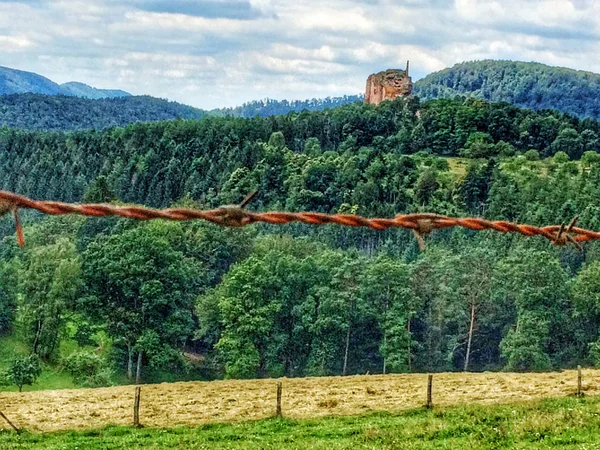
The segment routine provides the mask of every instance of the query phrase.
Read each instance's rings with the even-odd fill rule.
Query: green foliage
[[[109,186],[108,182],[105,176],[100,176],[94,180],[86,190],[83,196],[83,202],[88,203],[108,203],[112,201],[116,200],[116,196]]]
[[[16,273],[16,264],[10,264],[6,261],[0,261],[0,336],[7,334],[11,329],[12,324],[14,320],[17,301],[15,293],[16,289],[15,290],[16,281],[15,277]]]
[[[294,243],[291,249],[295,254],[286,255],[279,249],[268,250],[264,253],[250,257],[240,264],[233,267],[214,293],[209,294],[210,301],[200,297],[197,312],[201,315],[208,302],[215,305],[222,329],[222,334],[216,346],[225,361],[227,377],[253,377],[277,374],[296,376],[304,373],[311,345],[306,314],[310,312],[310,292],[318,286],[321,271],[317,270],[313,257],[308,254],[311,248]]]
[[[490,160],[487,165],[482,165],[476,161],[472,161],[469,163],[465,177],[459,188],[461,200],[464,202],[466,208],[473,213],[478,214],[482,212],[486,203],[492,179],[493,172],[496,164],[494,160]]]
[[[80,280],[80,260],[73,243],[65,238],[59,238],[56,243],[32,248],[25,256],[19,289],[21,294],[19,313],[19,321],[22,325],[25,337],[30,346],[33,353],[46,360],[52,357],[57,350],[66,321],[66,317],[73,307],[75,298],[78,292]]]
[[[540,156],[538,151],[532,149],[525,152],[524,157],[529,161],[538,161],[540,160]]]
[[[150,122],[180,118],[185,119],[198,119],[206,115],[206,112],[186,105],[148,96],[134,96],[115,98],[92,99],[61,95],[44,95],[35,93],[23,93],[19,94],[0,95],[0,128],[4,127],[35,130],[50,130],[59,131],[89,129],[99,130],[139,122]]]
[[[496,148],[493,139],[488,133],[478,132],[470,134],[464,148],[460,153],[460,156],[472,158],[488,158],[496,155]]]
[[[600,162],[600,154],[595,151],[586,151],[582,156],[581,163],[585,166],[590,167],[594,164],[596,164]]]
[[[357,95],[347,95],[340,97],[329,97],[320,99],[300,100],[289,101],[285,100],[280,101],[272,99],[268,99],[249,102],[234,108],[221,108],[210,111],[210,114],[216,116],[230,116],[240,118],[252,118],[256,116],[265,117],[287,114],[291,112],[314,111],[318,111],[331,108],[335,108],[346,104],[350,104],[358,102],[362,102],[363,98]]]
[[[436,230],[426,236],[424,253],[407,231],[293,224],[278,227],[262,224],[238,230],[201,222],[137,222],[112,218],[42,218],[35,214],[24,216],[28,246],[17,249],[11,222],[0,224],[0,309],[0,331],[53,364],[74,354],[76,384],[104,384],[93,374],[100,362],[81,353],[92,346],[117,381],[134,378],[147,381],[229,377],[240,378],[421,371],[476,370],[543,370],[594,362],[600,334],[600,308],[595,305],[598,247],[590,243],[581,255],[568,247],[552,247],[540,238],[460,230]],[[535,112],[474,99],[440,100],[421,104],[413,98],[373,105],[354,104],[322,112],[304,112],[266,119],[206,118],[202,120],[143,124],[95,132],[45,133],[0,129],[0,187],[41,198],[101,202],[116,200],[153,206],[213,207],[240,202],[250,191],[260,191],[249,207],[254,210],[311,211],[385,217],[414,212],[431,212],[460,217],[474,216],[542,225],[567,222],[577,215],[581,226],[600,229],[600,169],[596,163],[599,124],[547,111]],[[464,160],[455,158],[463,149],[483,158]]]
[[[278,131],[280,132],[276,132],[272,133],[269,139],[268,144],[269,146],[273,147],[277,150],[282,150],[285,146],[285,138],[282,132]]]
[[[436,100],[422,104],[415,98],[387,102],[377,107],[358,103],[324,111],[293,113],[283,116],[247,119],[207,117],[200,121],[178,120],[169,122],[138,124],[101,131],[73,132],[67,134],[0,129],[0,188],[32,196],[80,202],[88,189],[90,195],[99,188],[124,202],[166,207],[186,196],[212,206],[246,195],[248,190],[260,189],[259,203],[292,207],[305,205],[323,211],[331,211],[343,203],[353,203],[369,210],[375,201],[388,204],[396,211],[404,207],[404,190],[413,182],[409,154],[456,156],[465,151],[474,157],[494,157],[535,150],[545,157],[565,150],[571,159],[578,159],[584,151],[596,151],[600,124],[593,120],[580,120],[548,111],[537,112],[519,109],[507,104],[491,104],[478,100]],[[432,159],[431,170],[445,171],[444,161]],[[97,180],[107,181],[103,186],[96,186]],[[579,142],[574,148],[572,138]],[[354,193],[347,192],[352,185]]]
[[[600,342],[596,341],[598,342],[593,342],[589,344],[589,356],[591,361],[596,368],[600,367]]]
[[[554,162],[561,164],[562,163],[568,162],[570,158],[569,157],[567,153],[563,151],[558,151],[553,157]]]
[[[419,204],[424,205],[430,202],[440,185],[437,180],[436,173],[432,170],[425,170],[420,176],[417,182],[415,189],[415,199]]]
[[[177,364],[178,356],[174,350],[184,345],[194,329],[191,311],[194,290],[198,286],[201,264],[180,250],[184,236],[181,226],[176,223],[155,222],[131,228],[119,235],[103,236],[90,243],[83,256],[83,276],[88,290],[83,305],[88,315],[104,326],[109,336],[127,348],[127,371],[129,378],[133,378],[133,358],[137,355],[136,380],[140,380],[144,356],[152,367],[168,368],[171,363]]]
[[[385,256],[381,256],[366,266],[364,274],[360,279],[361,283],[361,294],[374,319],[381,331],[382,337],[379,351],[383,360],[383,373],[392,372],[406,372],[410,370],[413,341],[408,326],[409,322],[416,314],[416,299],[411,291],[409,282],[410,272],[408,265]]]
[[[96,353],[82,350],[73,353],[63,360],[62,364],[67,372],[71,375],[75,384],[84,387],[102,387],[111,385],[111,376],[110,372],[107,368],[107,362]]]
[[[536,321],[535,318],[523,315],[519,324],[522,328],[518,330],[510,330],[501,343],[502,355],[507,361],[506,370],[520,372],[529,372],[550,370],[551,366],[551,361],[540,342],[544,340],[548,327],[546,323]]]
[[[41,372],[40,362],[38,356],[34,354],[27,357],[14,360],[6,373],[6,379],[12,384],[18,387],[20,393],[22,390],[23,386],[34,384],[37,378],[40,376]]]
[[[453,98],[458,95],[472,96],[494,102],[509,102],[521,107],[536,109],[553,109],[582,117],[600,118],[599,88],[600,75],[566,68],[548,66],[541,63],[488,60],[459,63],[452,67],[431,74],[415,83],[414,94],[424,99],[441,98]]]
[[[559,350],[561,339],[570,339],[564,333],[568,320],[568,314],[571,307],[566,287],[567,274],[557,261],[547,252],[527,250],[521,250],[507,257],[499,264],[496,276],[499,283],[496,293],[500,298],[507,297],[514,301],[516,312],[516,326],[508,332],[501,345],[503,355],[506,359],[508,370],[523,371],[545,370],[551,368],[551,356]]]

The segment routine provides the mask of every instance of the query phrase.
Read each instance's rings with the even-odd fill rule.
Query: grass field
[[[600,397],[580,399],[570,397],[499,406],[460,406],[436,408],[432,411],[418,409],[397,414],[379,413],[357,416],[301,420],[273,419],[251,422],[206,425],[194,428],[180,426],[171,429],[110,427],[106,429],[42,434],[0,432],[0,446],[1,450],[59,449],[63,450],[172,449],[295,449],[299,450],[378,449],[593,449],[600,448]]]
[[[239,380],[231,381],[168,383],[143,386],[140,415],[141,424],[151,427],[167,427],[247,420],[259,420],[272,416],[275,410],[276,380]],[[395,413],[421,407],[425,401],[427,376],[422,374],[334,377],[283,379],[283,413],[286,418],[297,419],[355,415],[384,411]],[[134,386],[121,386],[112,388],[42,391],[18,393],[6,392],[0,393],[1,410],[19,426],[33,432],[100,428],[110,425],[131,425]],[[574,394],[576,387],[576,371],[532,374],[497,373],[447,373],[434,375],[434,404],[438,406],[509,403],[536,399],[564,397]],[[583,370],[584,389],[588,396],[600,393],[600,370]],[[0,427],[7,426],[0,421]]]

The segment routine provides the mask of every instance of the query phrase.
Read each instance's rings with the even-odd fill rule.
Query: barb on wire
[[[18,244],[22,247],[24,246],[24,238],[23,231],[18,208],[15,204],[4,200],[0,198],[0,216],[4,215],[11,211],[13,211],[15,222],[17,236],[17,240]]]
[[[344,214],[330,214],[311,212],[254,212],[244,209],[257,193],[251,193],[240,205],[227,205],[216,209],[204,210],[185,208],[170,208],[160,210],[136,206],[119,206],[107,204],[77,204],[49,201],[39,201],[5,191],[0,191],[0,215],[14,210],[20,244],[22,244],[22,231],[17,209],[33,209],[46,214],[55,215],[74,214],[97,217],[116,216],[139,220],[163,219],[179,221],[190,220],[205,220],[222,226],[241,227],[258,222],[281,225],[296,222],[315,225],[326,224],[335,224],[354,227],[365,227],[376,230],[382,230],[392,228],[405,228],[413,231],[421,247],[425,247],[423,237],[436,229],[455,227],[461,227],[473,230],[493,230],[506,233],[518,233],[525,236],[543,236],[555,245],[564,245],[570,243],[581,249],[582,242],[600,239],[600,232],[576,227],[577,218],[573,219],[568,226],[564,224],[541,227],[504,221],[491,221],[480,218],[457,218],[425,213],[409,214],[401,214],[391,218],[368,218],[356,215]]]
[[[241,227],[246,225],[246,212],[244,209],[252,200],[258,192],[256,190],[251,193],[238,205],[225,205],[218,208],[219,214],[215,216],[221,221],[221,225],[233,227]]]
[[[580,244],[572,235],[574,226],[577,222],[578,218],[576,215],[565,229],[565,223],[561,224],[560,228],[553,243],[555,245],[562,246],[571,243],[576,246],[578,250],[582,251],[582,248]]]

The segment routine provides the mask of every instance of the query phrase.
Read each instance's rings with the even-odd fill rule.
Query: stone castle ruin
[[[385,100],[393,100],[398,97],[406,97],[411,95],[413,87],[412,80],[409,75],[409,63],[407,60],[406,70],[396,69],[389,69],[369,76],[367,80],[365,96],[365,102],[371,104],[378,104]]]

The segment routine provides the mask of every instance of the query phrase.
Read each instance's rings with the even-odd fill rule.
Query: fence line
[[[435,404],[443,408],[451,405],[476,404],[484,397],[471,395],[471,388],[457,379],[457,385],[443,379],[449,375],[461,376],[461,373],[449,374],[420,374],[414,383],[389,385],[387,381],[375,376],[371,382],[367,376],[352,384],[351,395],[347,384],[341,388],[341,393],[336,387],[331,394],[325,388],[326,398],[316,395],[323,386],[315,385],[308,379],[300,380],[306,382],[308,386],[293,386],[296,379],[287,379],[286,383],[292,387],[286,389],[287,395],[285,416],[293,418],[316,418],[339,413],[345,415],[362,414],[370,398],[380,398],[383,402],[380,408],[371,404],[367,410],[400,412],[416,408],[433,409]],[[163,398],[164,391],[157,390],[159,385],[147,385],[143,402],[148,404],[144,418],[151,427],[167,426],[174,404],[178,410],[187,409],[185,413],[187,421],[175,417],[175,424],[198,425],[206,423],[229,422],[238,420],[259,419],[284,416],[282,380],[254,380],[265,383],[260,391],[266,394],[256,396],[256,390],[244,388],[242,380],[239,387],[242,393],[254,393],[254,398],[261,406],[253,407],[246,405],[246,411],[236,413],[229,417],[227,413],[217,408],[218,413],[213,412],[210,420],[196,420],[198,415],[206,412],[207,405],[217,402],[229,406],[232,399],[232,389],[222,394],[220,399],[214,397],[215,391],[206,392],[207,382],[191,389],[187,388],[181,398],[172,399],[166,404],[157,404],[155,400]],[[133,422],[119,415],[115,416],[116,409],[109,406],[108,414],[104,420],[88,423],[87,419],[101,417],[99,411],[108,408],[104,404],[115,396],[104,394],[103,401],[89,399],[96,404],[81,405],[75,412],[72,408],[63,411],[65,417],[81,420],[73,426],[56,428],[59,430],[79,428],[96,428],[118,423],[140,429],[143,425],[140,417],[141,395],[141,386],[136,386],[134,391],[133,406]],[[584,387],[581,366],[571,373],[567,379],[556,379],[554,383],[563,386],[560,397],[568,396],[578,398],[584,397],[584,391],[590,390],[593,395],[599,392],[596,383],[588,381]],[[27,409],[20,414],[12,408],[11,412],[22,422],[23,427],[19,428],[0,410],[0,416],[17,434],[23,429],[33,429],[39,431],[57,431],[55,430],[43,430],[31,422],[31,415],[37,412],[42,418],[41,423],[47,423],[47,412],[36,407]],[[492,403],[499,404],[507,404],[523,401],[523,398],[511,398],[511,389],[501,388],[508,395],[499,397]],[[398,393],[398,386],[402,387],[408,394],[413,395],[413,399],[407,399],[401,394],[390,404],[388,393]],[[339,407],[344,407],[344,401],[354,402],[353,413],[335,411]],[[448,393],[461,392],[467,396],[464,400],[456,399],[448,404]],[[549,398],[539,394],[537,384],[524,398]],[[309,415],[305,412],[298,416],[298,409],[307,408],[298,403],[299,398],[301,403],[312,403]],[[196,401],[193,392],[198,388],[204,395],[205,401]],[[124,394],[120,394],[127,403],[131,400],[131,390],[127,389]],[[436,385],[435,393],[438,403],[434,402],[433,381],[434,377],[439,381]],[[16,394],[19,404],[26,401],[22,394]],[[52,413],[53,421],[60,422],[62,416]],[[104,389],[86,391],[93,397],[94,392],[104,391]],[[252,417],[244,415],[258,410],[258,414]],[[387,380],[394,381],[395,375],[387,375]],[[276,396],[269,395],[272,390],[276,386]],[[311,379],[326,381],[328,377]],[[417,397],[426,399],[424,404],[419,401]],[[233,409],[240,409],[235,400]],[[347,381],[352,382],[353,377],[346,377]],[[474,378],[474,387],[480,386]],[[467,375],[486,375],[482,374],[467,373]],[[406,401],[412,404],[406,409]],[[57,405],[55,410],[60,410],[61,406]],[[273,410],[271,405],[275,406],[275,416]],[[158,424],[157,417],[162,419]],[[345,392],[349,396],[343,398]],[[521,379],[518,384],[524,383]]]

